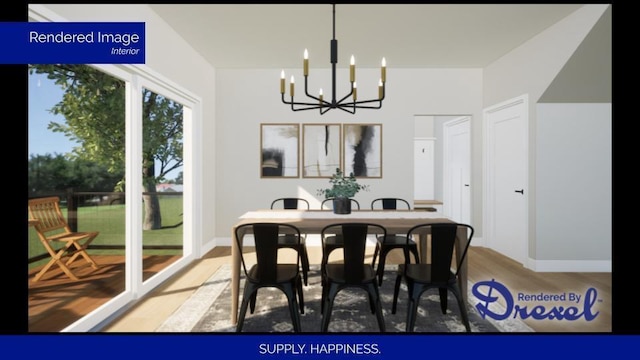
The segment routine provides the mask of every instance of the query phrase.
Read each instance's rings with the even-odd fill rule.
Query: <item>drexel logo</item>
[[[509,317],[525,319],[530,318],[538,320],[550,319],[574,321],[583,317],[587,321],[593,321],[600,312],[593,312],[593,306],[598,302],[596,288],[589,288],[584,295],[576,293],[546,294],[545,293],[531,294],[518,293],[518,301],[555,302],[564,302],[569,301],[578,304],[582,301],[582,305],[565,307],[563,306],[553,306],[549,307],[542,305],[538,305],[534,306],[530,309],[526,306],[515,304],[514,298],[506,286],[493,279],[489,281],[481,281],[474,284],[472,288],[472,293],[479,301],[475,307],[483,318],[489,317],[496,320],[503,320]],[[490,305],[498,302],[500,298],[504,299],[505,307],[504,311],[496,312],[495,306],[490,309]]]

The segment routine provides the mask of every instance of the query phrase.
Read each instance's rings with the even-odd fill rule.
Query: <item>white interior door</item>
[[[470,117],[466,116],[449,121],[444,124],[444,159],[443,202],[443,210],[446,216],[455,221],[467,224],[471,224],[471,198],[470,169],[471,163],[470,140]]]
[[[528,101],[527,97],[523,96],[484,110],[485,126],[485,218],[487,222],[484,228],[487,243],[489,247],[523,264],[526,262],[528,246],[527,235],[528,222],[527,217],[527,200],[528,196],[527,181],[527,169],[528,165],[527,148]]]

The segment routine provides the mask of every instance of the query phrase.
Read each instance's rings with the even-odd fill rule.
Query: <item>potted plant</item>
[[[351,211],[351,199],[358,192],[361,190],[368,191],[369,186],[367,185],[358,184],[353,172],[348,176],[344,175],[340,168],[336,168],[336,172],[332,176],[330,180],[331,188],[322,189],[318,189],[318,195],[323,195],[327,198],[333,198],[333,211],[337,214],[349,214]]]

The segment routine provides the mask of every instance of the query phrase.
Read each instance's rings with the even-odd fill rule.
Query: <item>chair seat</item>
[[[278,243],[281,247],[286,245],[295,246],[293,247],[303,246],[305,243],[305,237],[303,234],[300,238],[300,239],[299,243],[295,235],[280,235],[278,238]]]
[[[402,274],[411,281],[425,283],[432,283],[432,268],[431,264],[398,264],[398,274]],[[449,282],[440,285],[445,286],[449,283],[455,283],[456,277],[454,273],[450,271],[449,274]],[[436,286],[439,284],[435,283],[433,284]],[[405,271],[405,266],[406,268],[406,274]]]
[[[407,244],[407,239],[405,235],[388,235],[387,234],[386,239],[383,237],[379,237],[377,238],[379,242],[383,242],[385,246],[417,246],[416,242],[410,238]]]
[[[382,285],[387,254],[394,249],[404,249],[405,263],[410,263],[410,254],[413,254],[416,263],[419,262],[419,255],[417,243],[411,238],[407,239],[406,235],[391,234],[384,237],[378,236],[373,258],[374,263],[379,254],[379,260],[377,269],[378,279],[378,285]]]
[[[345,267],[341,264],[326,264],[326,273],[328,277],[332,279],[333,282],[340,284],[346,284],[347,280],[345,274]],[[357,283],[364,283],[373,281],[376,277],[376,272],[370,264],[363,264],[363,277]]]
[[[325,238],[325,244],[324,242],[325,247],[336,247],[334,246],[342,247],[344,244],[344,240],[342,236],[341,235],[337,235],[335,236],[329,236]]]
[[[293,281],[298,275],[298,264],[278,264],[276,270],[277,278],[276,283],[281,283],[289,281]],[[254,265],[249,269],[249,274],[251,277],[258,278],[260,273],[258,269],[258,265]]]

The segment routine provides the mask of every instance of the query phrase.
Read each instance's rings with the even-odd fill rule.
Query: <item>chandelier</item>
[[[381,66],[381,75],[378,85],[378,98],[369,100],[358,100],[357,95],[357,85],[355,79],[355,59],[352,54],[350,61],[350,92],[338,101],[336,98],[336,70],[338,45],[335,36],[335,4],[333,4],[333,38],[330,43],[330,56],[332,67],[332,93],[330,101],[323,99],[323,92],[321,88],[317,97],[308,93],[308,79],[309,67],[308,52],[305,48],[303,59],[304,90],[307,97],[316,101],[313,102],[300,102],[294,101],[295,82],[294,75],[291,76],[290,85],[290,101],[285,100],[285,74],[283,69],[281,73],[280,84],[280,90],[283,104],[291,105],[292,111],[313,110],[318,109],[321,115],[332,109],[339,109],[355,115],[357,108],[374,109],[380,109],[385,95],[386,69],[386,61],[383,56]]]

